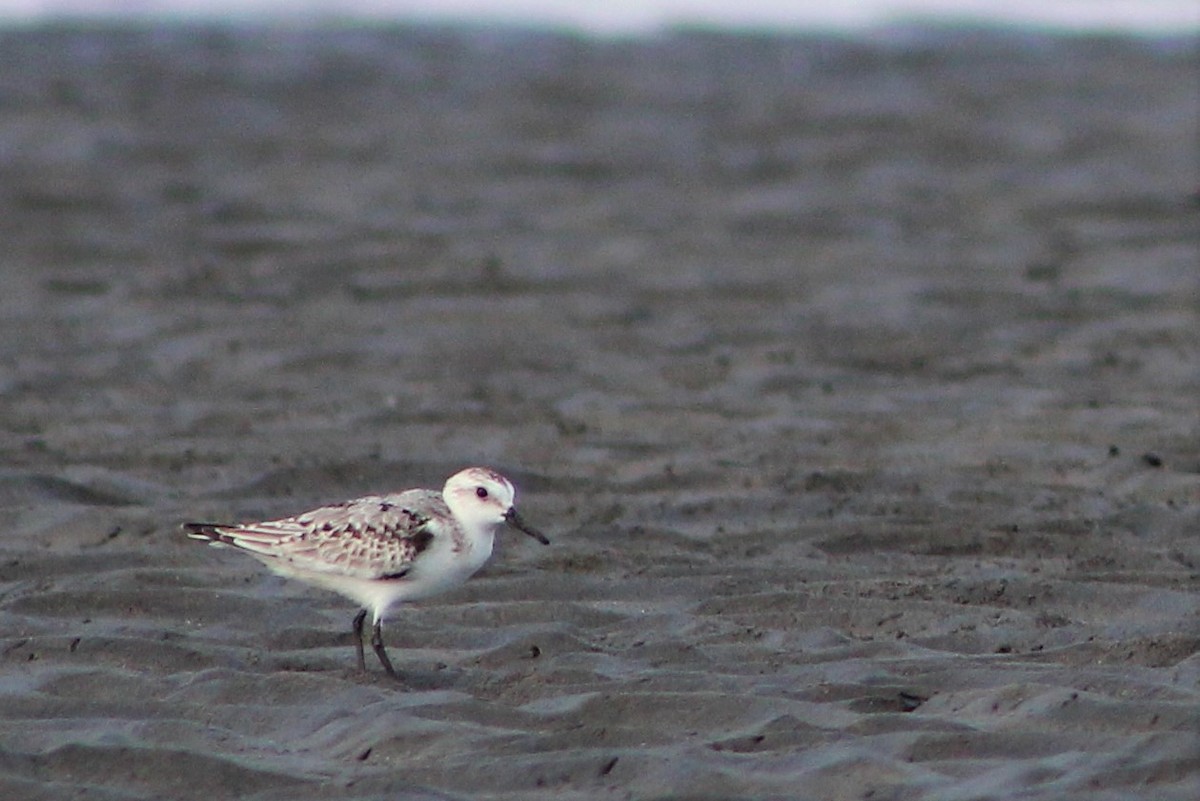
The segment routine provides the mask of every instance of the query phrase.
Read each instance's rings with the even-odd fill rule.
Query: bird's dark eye
[[[476,488],[475,493],[477,497],[481,499],[485,499],[489,497],[489,494],[487,489],[481,486]]]

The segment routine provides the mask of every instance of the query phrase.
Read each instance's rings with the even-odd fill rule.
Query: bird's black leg
[[[399,678],[392,665],[385,650],[382,638],[381,629],[381,619],[376,619],[373,626],[371,643],[373,648],[386,672],[393,678]]]
[[[368,610],[364,609],[359,611],[353,620],[352,626],[354,634],[354,639],[356,650],[358,666],[360,672],[366,672],[363,641],[363,624]]]

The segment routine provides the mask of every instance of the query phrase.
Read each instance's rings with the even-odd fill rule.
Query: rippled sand
[[[1200,249],[1194,44],[945,31],[862,42],[677,33],[656,40],[599,42],[541,35],[423,30],[252,31],[67,28],[0,33],[0,510],[0,797],[15,799],[1046,799],[1200,798]],[[469,463],[492,464],[517,481],[524,515],[553,537],[550,549],[510,535],[486,571],[458,592],[407,609],[385,632],[405,686],[354,671],[349,602],[272,577],[251,560],[186,541],[178,522],[286,514],[355,495],[431,484]]]

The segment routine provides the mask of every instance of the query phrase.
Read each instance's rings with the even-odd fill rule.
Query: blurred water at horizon
[[[1072,32],[1108,32],[1158,36],[1189,35],[1200,32],[1200,3],[1195,0],[1065,0],[1053,4],[1038,0],[1010,0],[1002,4],[987,0],[862,0],[841,4],[810,0],[745,0],[736,4],[721,0],[615,0],[601,5],[585,0],[294,0],[284,8],[272,0],[0,0],[0,23],[31,23],[67,18],[265,21],[291,23],[350,20],[524,25],[568,29],[604,35],[649,33],[673,25],[709,26],[718,28],[790,31],[821,30],[850,31],[909,24],[988,24]]]

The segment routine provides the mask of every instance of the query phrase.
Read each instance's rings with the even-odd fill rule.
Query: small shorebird
[[[416,488],[383,496],[368,496],[319,508],[293,517],[241,524],[184,523],[188,536],[218,546],[231,546],[249,553],[280,575],[296,579],[339,593],[357,602],[362,608],[353,620],[358,666],[364,672],[363,625],[368,610],[373,614],[371,645],[388,675],[397,676],[382,642],[381,625],[390,608],[401,602],[429,597],[461,584],[482,567],[492,552],[495,529],[505,523],[548,545],[550,540],[522,520],[513,505],[515,492],[510,481],[488,468],[470,467],[448,478],[442,492]]]

